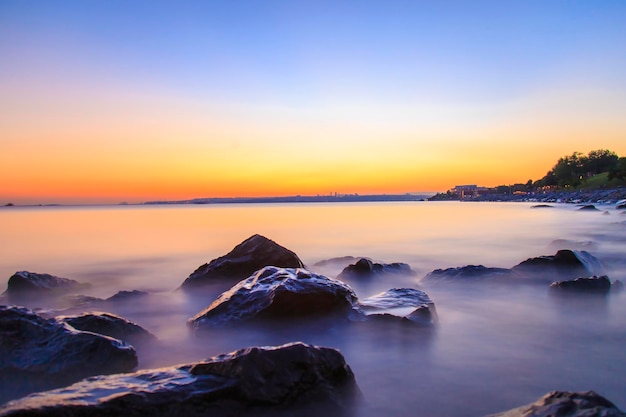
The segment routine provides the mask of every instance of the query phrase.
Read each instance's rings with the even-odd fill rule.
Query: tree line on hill
[[[626,185],[626,157],[620,157],[613,151],[606,149],[591,150],[587,155],[577,152],[561,157],[553,167],[541,179],[534,181],[530,179],[525,183],[518,183],[510,185],[501,185],[491,188],[477,187],[476,193],[508,195],[519,193],[531,193],[543,190],[574,190],[586,187],[616,187]],[[445,193],[439,193],[428,200],[455,200],[461,197],[453,189]],[[593,181],[594,176],[599,181]]]

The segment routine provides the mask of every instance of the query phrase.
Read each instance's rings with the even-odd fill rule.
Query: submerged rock
[[[46,319],[28,309],[12,306],[0,306],[0,377],[3,387],[0,391],[11,390],[18,394],[23,394],[38,389],[62,386],[88,376],[102,374],[132,371],[138,364],[135,350],[130,346],[116,339],[93,333],[79,331],[55,319]]]
[[[257,234],[252,236],[237,246],[229,253],[197,268],[183,283],[181,288],[186,289],[195,288],[219,280],[228,280],[236,282],[246,278],[256,271],[267,266],[274,266],[286,268],[301,268],[305,266],[295,253],[281,246],[275,242],[263,236]]]
[[[549,287],[552,293],[557,294],[578,293],[601,294],[606,294],[610,291],[612,286],[611,282],[607,276],[594,276],[589,278],[578,278],[574,280],[569,280],[554,282]]]
[[[54,295],[59,295],[69,290],[76,290],[87,286],[71,279],[58,277],[48,274],[43,274],[24,271],[18,271],[10,277],[8,281],[6,294],[11,302],[21,302],[42,297]]]
[[[588,252],[584,251],[563,250],[559,250],[555,255],[530,258],[513,267],[513,271],[523,275],[527,278],[542,282],[550,283],[556,280],[571,279],[578,277],[588,277],[594,275],[603,275],[605,272],[604,268],[600,261]]]
[[[123,302],[131,300],[135,300],[135,299],[144,297],[149,295],[149,293],[144,291],[134,290],[128,291],[126,290],[119,291],[112,296],[102,301],[111,302]]]
[[[366,258],[361,258],[356,263],[348,265],[337,277],[338,279],[363,278],[392,274],[414,275],[415,273],[407,263],[396,263],[386,264],[376,263]]]
[[[195,329],[226,326],[259,319],[278,319],[285,320],[306,317],[319,318],[327,316],[347,317],[353,309],[357,298],[352,289],[347,285],[339,281],[301,269],[281,268],[270,266],[260,270],[222,294],[207,308],[188,321],[188,325]]]
[[[511,410],[489,416],[487,417],[599,417],[626,417],[626,413],[622,412],[612,403],[603,397],[592,391],[582,392],[574,392],[554,391],[545,395],[532,404],[528,404]]]
[[[554,206],[547,204],[539,204],[531,206],[531,208],[535,209],[538,208],[553,208]]]
[[[443,269],[436,269],[426,275],[421,281],[421,283],[428,284],[446,282],[471,282],[488,280],[494,282],[506,282],[519,277],[516,273],[510,269],[503,268],[487,267],[480,265],[468,265],[463,267],[458,267]]]
[[[215,417],[252,416],[317,416],[321,415],[348,416],[361,395],[352,371],[338,350],[295,343],[277,347],[249,348],[215,357],[207,361],[175,367],[140,371],[135,373],[89,378],[63,389],[35,394],[6,404],[0,410],[0,416],[61,416],[72,417],[97,415],[152,416],[211,416]]]
[[[156,341],[156,336],[146,330],[137,324],[118,316],[109,313],[101,312],[96,312],[92,313],[87,313],[77,316],[61,316],[56,319],[68,324],[77,330],[92,332],[112,337],[133,345],[142,345],[146,343]]]

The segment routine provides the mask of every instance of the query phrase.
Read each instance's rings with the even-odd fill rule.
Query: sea
[[[357,417],[392,416],[482,416],[526,404],[553,390],[596,391],[626,411],[626,292],[611,294],[604,298],[564,300],[550,296],[546,285],[494,286],[484,283],[436,285],[419,283],[432,269],[477,265],[509,268],[528,258],[553,254],[559,249],[586,250],[603,262],[610,279],[626,281],[626,213],[611,206],[598,205],[597,211],[580,211],[578,206],[554,203],[551,207],[533,208],[532,203],[460,202],[363,202],[349,203],[7,207],[0,208],[0,277],[6,280],[17,271],[47,273],[90,284],[84,295],[107,298],[122,290],[148,291],[148,296],[110,306],[108,311],[136,322],[157,336],[159,341],[138,353],[140,370],[193,362],[248,346],[269,346],[298,341],[339,349],[353,371],[364,398],[357,411]],[[417,288],[426,292],[435,303],[439,322],[432,328],[354,328],[242,330],[233,329],[202,336],[192,334],[185,323],[231,285],[218,284],[202,296],[184,293],[177,288],[199,266],[230,251],[234,246],[254,234],[262,234],[296,253],[311,271],[335,278],[350,261],[318,262],[348,256],[386,263],[405,262],[416,272],[409,276],[387,276],[347,282],[361,299],[392,288]]]

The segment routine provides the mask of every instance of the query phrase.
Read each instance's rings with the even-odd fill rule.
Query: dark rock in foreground
[[[151,333],[140,326],[130,321],[118,316],[108,313],[87,313],[77,316],[61,316],[56,319],[68,324],[77,330],[97,333],[115,338],[136,346],[156,341],[156,337]]]
[[[601,295],[608,294],[612,286],[611,282],[607,276],[602,276],[600,277],[595,276],[588,278],[578,278],[574,280],[570,280],[554,282],[549,287],[553,294],[568,294],[575,293],[582,294],[586,293],[591,294],[599,294]]]
[[[274,266],[286,268],[301,268],[305,266],[295,253],[279,245],[275,242],[263,236],[257,234],[252,236],[237,246],[227,254],[201,266],[184,281],[181,287],[185,289],[195,288],[219,280],[226,280],[237,282],[248,277],[257,270],[267,266]]]
[[[246,416],[313,416],[317,415],[348,416],[361,395],[353,373],[338,350],[296,343],[272,348],[249,348],[215,357],[207,361],[176,367],[142,371],[131,374],[113,375],[90,378],[63,389],[35,394],[6,404],[0,411],[0,416],[45,416],[84,417],[97,415],[116,416],[199,416],[225,417]]]
[[[527,278],[541,282],[550,283],[556,280],[562,280],[573,279],[577,277],[588,277],[594,275],[603,275],[605,271],[600,261],[588,252],[584,251],[560,250],[555,255],[530,258],[513,267],[513,271],[523,275]]]
[[[511,410],[489,416],[487,417],[626,417],[626,413],[622,412],[612,403],[603,397],[592,391],[582,392],[570,392],[554,391],[545,395],[532,404],[525,405]]]
[[[372,262],[370,259],[362,258],[355,263],[348,265],[337,277],[338,279],[365,278],[390,274],[395,274],[414,275],[415,273],[407,263],[398,263],[384,264]]]
[[[5,391],[4,385],[8,384],[6,390],[24,394],[43,387],[47,389],[64,385],[92,375],[132,371],[138,364],[135,350],[130,346],[116,339],[92,333],[79,331],[54,319],[46,319],[25,308],[10,306],[0,306],[0,379]]]
[[[344,283],[301,269],[294,269],[271,267],[265,267],[220,295],[210,306],[189,320],[188,324],[191,328],[198,329],[231,325],[259,319],[277,319],[286,320],[297,318],[347,317],[352,312],[357,298],[352,289]]]
[[[8,279],[6,294],[11,302],[21,302],[42,297],[54,295],[59,295],[68,290],[74,290],[85,287],[85,284],[81,284],[74,280],[59,277],[48,274],[43,274],[24,271],[18,271]]]
[[[449,282],[469,282],[489,280],[491,282],[509,282],[514,279],[519,277],[515,272],[510,269],[502,268],[486,267],[482,265],[466,265],[468,266],[443,269],[437,269],[427,274],[420,282],[426,284]]]

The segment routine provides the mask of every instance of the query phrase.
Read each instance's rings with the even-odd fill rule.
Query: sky
[[[623,0],[589,1],[350,1],[140,1],[38,1],[0,0],[0,204],[107,203],[218,197],[443,191],[460,184],[499,185],[539,179],[564,155],[604,148],[626,157],[626,4]]]

